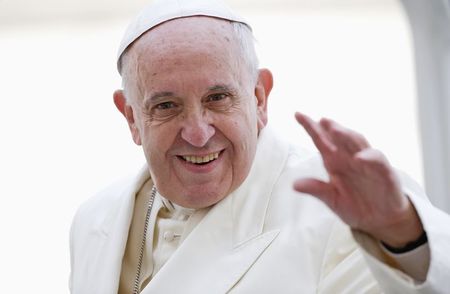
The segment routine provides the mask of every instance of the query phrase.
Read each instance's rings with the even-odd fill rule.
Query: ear
[[[267,123],[268,119],[267,110],[267,103],[268,97],[272,89],[273,85],[273,77],[271,72],[267,69],[260,69],[259,72],[257,83],[255,87],[255,96],[257,100],[257,109],[258,127],[258,131],[264,128]]]
[[[136,124],[135,119],[133,112],[132,105],[128,104],[125,96],[123,90],[116,90],[113,95],[114,102],[117,108],[122,114],[126,119],[129,126],[129,128],[131,132],[133,140],[137,145],[141,145],[141,140],[139,130]]]

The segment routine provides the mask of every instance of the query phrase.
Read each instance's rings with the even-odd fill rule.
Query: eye
[[[176,116],[182,109],[182,105],[179,104],[175,101],[164,101],[153,105],[146,114],[149,119],[147,120],[150,122],[159,122],[159,123],[167,121]]]
[[[213,94],[208,96],[207,99],[208,102],[212,102],[221,101],[227,98],[228,97],[230,97],[227,94],[223,93],[216,93],[218,94]]]
[[[176,104],[172,102],[169,101],[167,102],[160,103],[155,106],[156,109],[160,110],[164,110],[171,109],[177,106],[176,105]]]
[[[220,112],[228,111],[233,105],[234,97],[230,92],[219,92],[217,93],[213,93],[207,96],[205,100],[204,101],[204,105],[209,109],[213,111]]]

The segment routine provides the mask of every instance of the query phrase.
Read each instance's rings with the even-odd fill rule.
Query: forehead
[[[213,54],[217,55],[226,54],[228,55],[241,53],[237,49],[239,45],[239,40],[237,39],[230,22],[225,20],[201,16],[176,19],[166,22],[152,29],[139,38],[133,45],[130,50],[137,60],[147,59],[155,62],[162,58],[165,59],[176,56],[181,57],[191,54]],[[236,58],[239,56],[232,56]]]

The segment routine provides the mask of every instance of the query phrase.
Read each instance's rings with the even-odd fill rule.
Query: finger
[[[293,186],[296,191],[312,195],[321,200],[331,208],[335,207],[336,193],[334,188],[331,184],[316,179],[310,178],[300,179],[295,181]]]
[[[301,113],[297,112],[295,114],[296,119],[303,127],[312,139],[316,147],[317,147],[321,154],[326,154],[334,152],[336,150],[336,146],[331,142],[326,133],[320,125],[316,122],[307,116]]]
[[[376,174],[385,175],[389,174],[393,170],[383,153],[380,151],[372,148],[368,148],[358,152],[355,156],[356,164],[360,165],[362,169],[361,171],[367,174]]]
[[[362,150],[371,147],[365,138],[365,137],[358,133],[339,124],[331,119],[323,118],[319,123],[327,133],[329,137],[333,140],[334,144],[341,150],[345,150],[352,155]]]

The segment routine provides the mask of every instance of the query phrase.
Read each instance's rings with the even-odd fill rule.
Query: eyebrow
[[[232,91],[232,88],[226,85],[220,84],[221,85],[216,85],[209,88],[207,89],[210,91],[228,91],[226,92]]]

